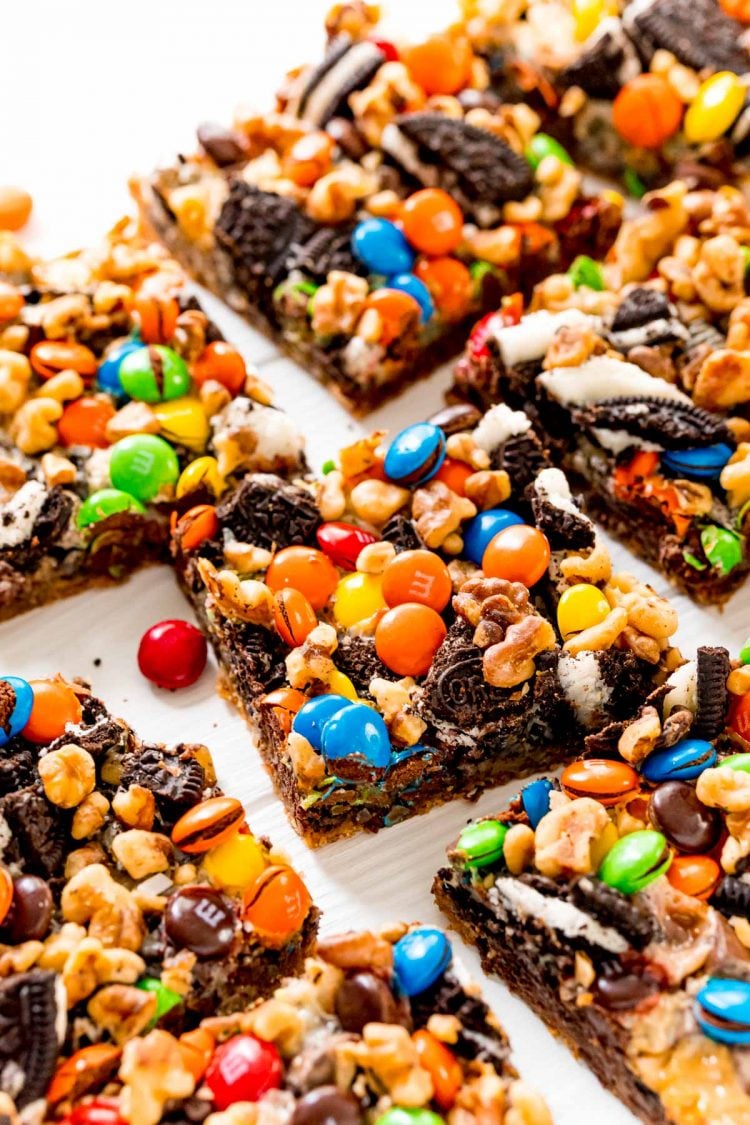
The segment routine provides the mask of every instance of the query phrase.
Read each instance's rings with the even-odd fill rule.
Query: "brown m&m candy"
[[[297,1101],[289,1125],[359,1125],[362,1119],[360,1107],[353,1097],[340,1091],[335,1085],[324,1085],[311,1090]]]
[[[190,885],[176,891],[169,897],[164,916],[164,924],[166,935],[174,946],[191,950],[200,957],[215,958],[227,955],[233,943],[236,929],[236,917],[234,909],[226,897],[209,886]]]
[[[207,851],[229,837],[235,831],[239,828],[244,818],[244,810],[240,800],[228,797],[214,797],[194,806],[180,818],[174,826],[172,833],[172,842],[176,847],[189,854],[197,854]]]
[[[721,816],[718,810],[710,808],[700,801],[694,788],[686,782],[676,780],[664,783],[655,790],[649,803],[649,816],[653,824],[678,851],[690,854],[709,853],[718,841],[722,828]]]
[[[27,941],[38,941],[43,939],[49,931],[53,910],[53,900],[49,886],[45,880],[35,875],[21,875],[13,881],[13,898],[0,935],[0,939],[11,944],[17,944]]]
[[[349,974],[341,983],[335,998],[335,1011],[344,1030],[359,1034],[368,1023],[400,1023],[398,1004],[392,990],[385,980],[369,971],[359,971]]]

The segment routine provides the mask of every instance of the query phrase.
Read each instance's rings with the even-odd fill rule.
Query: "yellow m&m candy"
[[[358,700],[357,692],[355,687],[350,678],[336,668],[332,674],[328,683],[328,691],[332,694],[343,696],[345,698],[354,701]]]
[[[203,868],[213,884],[225,889],[243,889],[255,882],[267,865],[263,850],[260,845],[251,834],[237,832],[205,854],[203,862]]]
[[[176,491],[177,498],[181,498],[204,487],[209,488],[217,498],[224,490],[224,481],[219,471],[218,463],[215,457],[209,456],[203,456],[195,460],[184,469],[177,482]]]
[[[573,0],[572,11],[574,21],[575,37],[579,42],[587,39],[595,30],[606,13],[607,7],[605,0]]]
[[[193,451],[200,451],[204,449],[209,435],[209,423],[204,409],[198,400],[190,397],[183,397],[157,404],[152,407],[161,428],[161,435],[172,444],[182,445]]]
[[[721,71],[707,79],[700,87],[694,100],[687,110],[684,120],[684,132],[687,140],[692,143],[701,143],[717,139],[727,131],[740,113],[745,101],[746,87],[738,76],[729,71]]]
[[[564,591],[558,604],[557,615],[558,628],[564,640],[604,621],[610,611],[609,603],[600,589],[590,584],[581,583],[570,587]]]
[[[335,620],[342,627],[349,628],[370,617],[380,610],[386,608],[386,603],[382,593],[382,576],[356,572],[346,576],[340,580],[336,588],[333,610]]]

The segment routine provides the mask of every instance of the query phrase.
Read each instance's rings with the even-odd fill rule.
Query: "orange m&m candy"
[[[58,425],[58,434],[61,444],[69,447],[78,445],[94,448],[106,448],[110,443],[106,435],[106,427],[115,413],[114,407],[108,398],[96,396],[84,396],[66,405]]]
[[[441,481],[460,496],[465,496],[465,481],[476,471],[464,462],[446,457],[433,479]]]
[[[274,593],[286,587],[293,587],[304,595],[314,610],[322,610],[336,588],[339,580],[338,571],[326,554],[317,549],[303,546],[290,546],[281,550],[274,555],[266,573],[266,584]]]
[[[45,1095],[46,1100],[51,1107],[63,1101],[75,1101],[89,1091],[102,1085],[113,1075],[119,1063],[121,1050],[111,1044],[97,1043],[82,1048],[59,1063]]]
[[[649,149],[656,149],[677,132],[681,124],[684,106],[682,102],[667,80],[659,75],[647,73],[639,75],[625,84],[619,92],[613,104],[613,123],[617,131],[629,144]]]
[[[292,868],[281,864],[268,867],[244,893],[242,912],[243,920],[251,924],[266,941],[282,943],[299,930],[304,922],[311,905],[310,895],[302,879]]]
[[[667,877],[672,886],[681,892],[703,900],[710,898],[722,875],[721,867],[711,856],[703,855],[682,855],[675,856],[670,867],[667,872]]]
[[[417,603],[402,603],[389,610],[379,621],[375,631],[375,644],[377,655],[387,667],[401,676],[418,676],[426,674],[429,670],[436,652],[446,635],[447,629],[440,615],[431,607]]]
[[[462,1068],[457,1058],[446,1045],[425,1029],[420,1029],[413,1034],[412,1038],[421,1067],[428,1071],[432,1080],[434,1100],[441,1110],[449,1110],[453,1105],[463,1080]]]
[[[566,767],[561,776],[562,787],[570,797],[590,797],[607,806],[616,804],[637,793],[640,787],[639,775],[633,767],[624,762],[605,759],[587,759],[573,763]]]
[[[464,263],[453,257],[439,257],[437,258],[420,258],[414,268],[414,273],[427,287],[441,316],[448,321],[460,319],[466,312],[471,301],[473,290],[473,283],[470,272]]]
[[[299,647],[318,622],[316,614],[308,599],[298,590],[291,587],[285,587],[276,593],[274,600],[273,618],[276,629],[284,642],[291,647]]]
[[[219,524],[216,509],[213,505],[205,504],[195,506],[183,514],[176,523],[175,534],[183,550],[189,551],[194,550],[217,533]]]
[[[386,347],[391,343],[419,324],[421,313],[420,307],[414,297],[402,291],[385,287],[372,292],[365,303],[365,308],[372,308],[378,312],[381,322],[380,344]]]
[[[307,696],[299,690],[290,688],[279,688],[263,696],[260,702],[260,706],[272,708],[273,712],[283,731],[288,734],[291,729],[293,719],[296,714],[307,701]]]
[[[463,36],[441,33],[432,36],[422,43],[408,48],[401,52],[402,59],[416,82],[421,86],[428,95],[439,94],[455,94],[465,86],[469,79],[473,57],[469,40]]]
[[[84,345],[62,341],[42,340],[32,347],[29,358],[33,369],[42,379],[49,379],[62,370],[71,369],[77,372],[83,378],[91,378],[96,374],[98,366],[94,353]]]
[[[463,216],[460,208],[453,198],[441,188],[426,188],[416,192],[407,198],[401,209],[401,220],[404,233],[409,242],[421,252],[435,256],[450,254],[461,243],[463,226]]]
[[[167,344],[173,339],[180,311],[176,298],[163,294],[140,293],[135,299],[134,310],[138,318],[141,338],[145,344]]]
[[[446,565],[436,553],[423,549],[403,551],[385,568],[382,578],[382,595],[390,608],[405,603],[420,603],[439,612],[448,604],[452,593],[452,581]]]
[[[34,743],[43,744],[51,742],[63,734],[68,724],[74,725],[79,723],[82,717],[81,703],[72,688],[66,683],[56,680],[42,680],[30,680],[34,696],[34,700],[29,720],[22,733],[25,738]]]
[[[13,899],[14,889],[13,879],[8,868],[4,865],[0,865],[0,923],[2,923],[8,913]]]
[[[750,0],[719,0],[719,5],[724,12],[732,18],[744,23],[750,23]]]
[[[245,361],[237,349],[224,341],[215,341],[208,344],[192,366],[192,377],[199,386],[210,380],[218,382],[222,385],[234,396],[238,395],[244,388],[247,372]]]
[[[488,577],[504,578],[509,581],[518,581],[530,588],[538,582],[545,574],[549,565],[551,554],[549,543],[545,535],[536,528],[523,524],[508,526],[494,536],[485,550],[482,561],[482,569]]]
[[[11,320],[18,316],[23,308],[25,303],[24,297],[16,287],[6,282],[0,282],[0,321],[6,321]]]
[[[225,840],[239,829],[244,820],[244,810],[240,801],[235,798],[223,796],[206,799],[189,809],[174,825],[171,836],[173,844],[187,854],[199,854],[207,851]]]

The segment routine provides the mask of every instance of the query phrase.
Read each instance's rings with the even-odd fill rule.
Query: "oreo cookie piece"
[[[286,111],[320,129],[336,116],[350,116],[348,100],[352,93],[366,86],[386,59],[385,53],[374,42],[368,41],[353,42],[348,36],[342,35],[332,41],[324,58],[319,65],[303,73],[287,107]]]
[[[697,706],[692,731],[693,737],[709,740],[716,738],[724,730],[729,702],[729,694],[727,688],[727,679],[731,670],[731,665],[728,652],[725,648],[714,646],[702,646],[697,649],[696,660],[696,684]]]
[[[376,653],[375,642],[372,637],[347,635],[342,637],[336,652],[337,668],[350,678],[356,689],[359,696],[369,696],[369,686],[372,679],[376,677],[392,681],[398,677],[382,663]]]
[[[734,445],[734,441],[724,422],[715,415],[694,405],[666,399],[632,396],[615,398],[591,404],[582,409],[573,411],[573,420],[577,425],[590,429],[604,429],[628,434],[641,441],[653,442],[665,450],[693,449],[721,442]]]
[[[513,495],[522,494],[542,470],[551,466],[551,461],[538,436],[533,431],[529,430],[524,433],[512,436],[491,452],[491,465],[493,469],[505,470],[508,474],[511,482]]]
[[[258,304],[268,316],[272,317],[272,293],[276,284],[286,274],[287,262],[292,247],[304,244],[312,235],[316,227],[312,220],[302,213],[294,201],[283,196],[263,191],[235,176],[230,180],[229,193],[221,209],[215,228],[217,242],[226,252],[232,264],[235,283],[244,291],[251,303]]]
[[[158,746],[148,746],[137,752],[126,756],[123,761],[122,786],[137,785],[150,790],[154,794],[162,817],[169,822],[176,820],[183,811],[199,803],[205,784],[205,771],[196,758],[188,754],[171,753]]]
[[[623,24],[644,62],[648,65],[658,48],[669,50],[681,63],[698,71],[705,69],[713,71],[728,70],[740,75],[750,70],[750,54],[742,45],[744,26],[727,15],[715,0],[652,0],[646,3],[635,3],[625,10]]]
[[[398,552],[423,548],[424,544],[412,522],[400,513],[397,513],[386,522],[381,531],[381,538],[392,543]]]
[[[15,974],[0,982],[0,1088],[12,1098],[19,1110],[43,1098],[54,1072],[66,1024],[66,1004],[62,978],[52,971],[33,970],[28,972]]]
[[[604,328],[604,334],[612,346],[625,353],[635,346],[650,346],[661,343],[686,342],[689,336],[688,329],[676,316],[665,295],[647,287],[638,287],[630,291],[618,307],[608,328]]]
[[[257,473],[247,476],[231,496],[216,508],[220,528],[231,532],[238,541],[273,551],[294,544],[314,543],[316,530],[322,519],[314,499],[305,489],[289,483],[274,475]]]
[[[636,949],[641,950],[659,935],[659,928],[654,917],[638,909],[633,899],[598,879],[583,877],[572,884],[570,895],[573,904],[605,926],[616,930]]]
[[[355,257],[351,248],[351,237],[356,224],[346,223],[335,227],[320,227],[303,243],[297,243],[292,246],[286,264],[286,272],[291,274],[295,270],[301,270],[307,277],[322,285],[331,271],[336,270],[364,276],[368,273],[365,265]]]
[[[500,138],[489,132],[467,124],[464,120],[452,119],[436,113],[423,112],[400,116],[383,130],[381,146],[391,159],[411,178],[415,179],[424,187],[439,186],[451,194],[465,213],[481,226],[491,226],[500,220],[502,206],[505,202],[524,199],[533,188],[533,174],[527,161]]]
[[[595,34],[588,39],[582,54],[560,74],[559,81],[564,87],[577,86],[584,90],[589,97],[612,101],[626,82],[640,71],[640,67],[633,48],[618,19],[611,18],[602,21]]]
[[[594,547],[596,535],[593,523],[579,508],[570,491],[567,480],[559,469],[546,469],[541,472],[530,486],[531,504],[537,526],[547,537],[553,550],[584,549]]]
[[[13,836],[7,850],[23,867],[26,872],[50,877],[61,874],[67,850],[67,834],[58,810],[48,802],[40,787],[32,786],[5,796],[0,802],[0,814],[5,818]],[[6,854],[6,863],[11,858]]]
[[[482,650],[472,643],[473,628],[461,619],[451,625],[447,636],[436,653],[432,666],[424,683],[418,709],[423,718],[437,722],[445,722],[465,730],[474,727],[480,727],[503,714],[509,706],[508,693],[501,689],[491,687],[484,678]]]

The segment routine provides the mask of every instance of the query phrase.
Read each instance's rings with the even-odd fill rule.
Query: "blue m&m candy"
[[[120,367],[124,359],[132,353],[141,349],[143,345],[140,340],[129,338],[109,351],[98,369],[96,380],[100,389],[116,397],[123,397],[126,393],[120,378]]]
[[[709,979],[697,995],[694,1009],[695,1017],[702,1032],[714,1041],[728,1045],[750,1045],[750,982],[737,979],[714,977]]]
[[[11,675],[0,678],[0,747],[5,746],[10,739],[22,731],[26,726],[30,717],[34,700],[33,690],[30,684],[22,678]]]
[[[443,431],[431,423],[423,422],[409,426],[396,435],[389,446],[384,459],[384,469],[387,476],[396,483],[407,486],[421,484],[425,482],[435,475],[444,461],[446,453],[446,439]]]
[[[422,323],[427,323],[433,315],[435,310],[434,302],[429,290],[425,284],[413,274],[408,272],[401,272],[388,278],[387,284],[388,288],[403,291],[415,299],[420,306]]]
[[[662,467],[675,474],[690,479],[718,479],[722,470],[733,454],[732,448],[727,443],[717,443],[701,448],[682,450],[671,450],[662,454],[661,459]]]
[[[443,931],[430,927],[417,927],[402,937],[393,947],[393,963],[396,982],[401,992],[410,997],[426,991],[445,971],[452,961],[452,951],[450,943]]]
[[[641,773],[649,782],[658,783],[673,780],[690,780],[698,777],[704,770],[713,766],[717,759],[717,753],[711,742],[697,738],[687,738],[681,740],[672,747],[650,754],[643,763]]]
[[[393,223],[385,219],[377,218],[368,218],[357,225],[352,236],[352,252],[373,273],[388,275],[395,274],[410,270],[414,261],[414,252],[401,230]]]
[[[330,761],[359,755],[375,768],[386,768],[390,762],[391,752],[390,738],[385,722],[378,712],[364,704],[348,702],[348,705],[335,712],[322,726],[321,747],[324,757]]]
[[[523,519],[515,513],[505,509],[499,508],[481,512],[466,524],[462,533],[464,540],[464,553],[471,561],[480,567],[486,549],[490,542],[499,532],[512,525],[524,523]]]
[[[352,701],[341,695],[328,693],[311,698],[302,706],[295,716],[292,725],[292,730],[305,738],[315,750],[320,750],[323,729],[328,720],[344,708],[350,705]]]
[[[546,778],[542,778],[525,785],[521,791],[521,802],[530,822],[531,827],[535,829],[543,817],[550,811],[550,795],[554,788],[553,782]]]

